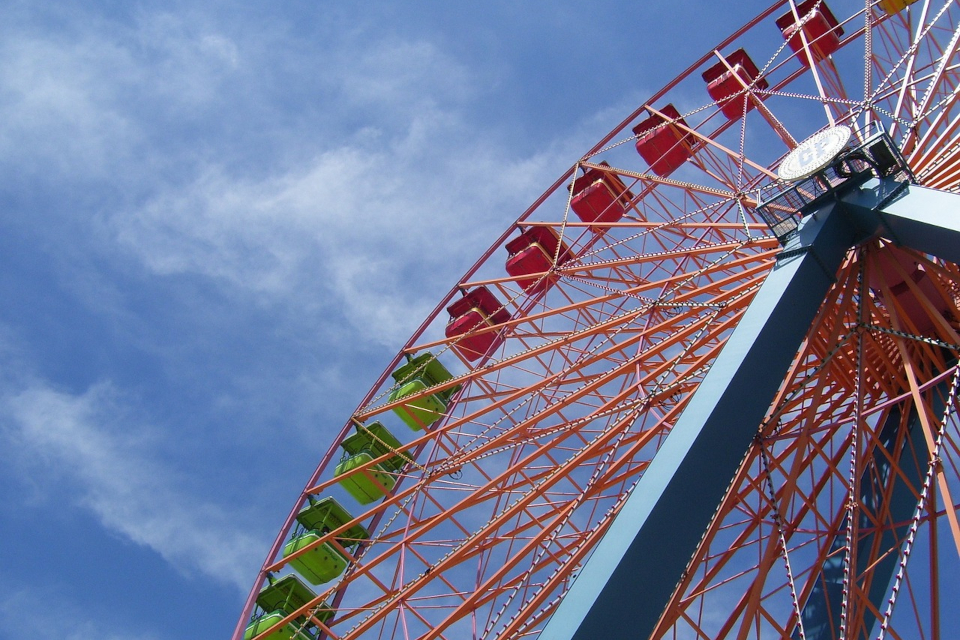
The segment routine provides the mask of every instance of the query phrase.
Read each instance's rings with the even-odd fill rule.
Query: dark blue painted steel
[[[916,506],[915,489],[921,485],[924,471],[918,463],[928,456],[926,443],[916,410],[912,410],[907,420],[907,440],[900,440],[902,415],[898,407],[894,407],[879,433],[878,448],[874,449],[867,469],[860,478],[859,539],[856,544],[856,575],[863,574],[871,563],[873,577],[869,587],[869,598],[879,610],[883,610],[891,578],[899,562],[899,556],[890,553],[875,561],[870,549],[888,549],[901,544],[908,530],[908,524]],[[841,550],[846,544],[848,530],[845,526],[834,539],[828,559],[820,570],[820,574],[802,610],[804,637],[808,640],[826,640],[840,637],[843,588],[844,556]],[[943,400],[951,382],[947,380],[941,383],[936,395],[940,400],[933,409],[936,414],[944,409]],[[868,514],[878,514],[889,513],[879,534]],[[891,479],[892,459],[899,459],[900,475]],[[876,619],[870,616],[863,630],[869,636]],[[885,491],[890,488],[888,503],[884,505]],[[793,638],[800,638],[798,629]]]
[[[953,263],[960,263],[960,195],[912,185],[889,203],[883,202],[892,190],[888,181],[871,180],[862,188],[850,193],[844,200],[844,204],[850,211],[850,215],[858,218],[863,227],[874,226],[870,230],[899,244],[937,257]]]
[[[541,634],[543,640],[575,640],[649,638],[752,440],[848,249],[878,233],[952,261],[960,261],[960,217],[950,212],[960,211],[960,197],[888,181],[872,181],[844,195],[843,202],[829,202],[803,220],[798,235],[785,246],[784,257],[770,274],[664,444]],[[885,202],[900,191],[892,203]]]

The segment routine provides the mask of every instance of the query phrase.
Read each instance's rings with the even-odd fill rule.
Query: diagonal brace
[[[960,196],[914,186],[904,189],[902,184],[887,180],[870,180],[805,217],[778,264],[769,275],[680,418],[540,636],[543,640],[591,640],[597,638],[649,638],[753,439],[848,250],[864,240],[879,235],[952,262],[960,262]]]

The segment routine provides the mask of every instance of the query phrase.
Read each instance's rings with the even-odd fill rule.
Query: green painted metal
[[[453,376],[429,351],[409,360],[409,361],[391,374],[399,386],[390,393],[390,401],[395,401],[452,380]],[[460,389],[462,385],[456,385],[412,401],[393,410],[412,430],[419,430],[439,420],[446,411],[450,400]]]
[[[435,394],[414,399],[398,407],[394,408],[394,412],[413,430],[419,430],[432,424],[440,419],[447,410],[447,404]],[[419,393],[429,386],[420,379],[416,379],[401,386],[392,392],[390,396],[390,402]]]
[[[317,500],[311,497],[310,504],[298,513],[297,520],[306,530],[316,530],[322,532],[333,531],[353,520],[353,516],[332,496],[327,496]],[[360,542],[369,538],[369,533],[363,525],[358,523],[348,528],[336,537],[341,545],[348,548]]]
[[[328,541],[318,545],[291,561],[290,566],[315,586],[332,581],[341,575],[348,565],[348,559],[341,554],[333,543]],[[293,537],[284,547],[283,556],[286,557],[322,539],[323,533],[316,530],[307,530]]]
[[[289,623],[266,636],[261,640],[315,640],[316,636],[304,626]],[[259,634],[280,622],[286,615],[283,611],[275,610],[253,620],[247,627],[244,634],[244,640],[250,640]]]
[[[439,385],[453,379],[452,375],[436,358],[431,352],[424,352],[423,354],[411,359],[391,374],[395,381],[402,384],[415,378],[422,378],[430,386]],[[461,385],[455,386],[437,393],[446,401],[460,389]]]
[[[401,451],[402,445],[398,439],[384,426],[379,422],[375,422],[369,425],[356,424],[356,432],[344,440],[340,445],[348,454],[353,455],[366,451],[379,458],[384,455],[394,454],[378,463],[382,468],[388,471],[398,471],[413,459],[411,455]]]
[[[256,602],[259,607],[265,611],[281,610],[288,614],[292,613],[314,599],[316,594],[296,576],[291,574],[270,582],[258,595]]]
[[[254,618],[245,630],[244,639],[249,640],[261,632],[265,631],[313,600],[317,596],[297,575],[290,574],[279,579],[269,578],[270,583],[260,591],[255,602],[264,613]],[[316,621],[325,622],[331,618],[335,612],[326,604],[322,603],[313,609],[309,618],[305,616],[299,616],[283,627],[265,637],[264,640],[315,640]]]
[[[396,483],[396,479],[382,468],[379,464],[375,464],[362,471],[350,473],[355,469],[375,459],[369,452],[364,451],[341,461],[336,467],[334,476],[343,478],[339,481],[344,489],[361,504],[368,504],[383,497],[386,491],[391,490]]]

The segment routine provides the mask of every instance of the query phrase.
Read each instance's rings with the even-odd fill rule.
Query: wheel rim
[[[960,179],[957,63],[959,9],[952,3],[919,2],[893,15],[832,2],[844,35],[832,56],[805,68],[772,25],[791,5],[774,5],[716,48],[723,55],[745,45],[769,86],[754,85],[738,119],[716,101],[678,115],[692,153],[676,171],[653,174],[634,151],[630,127],[654,115],[678,122],[663,106],[686,96],[720,54],[707,55],[630,116],[542,196],[485,254],[423,324],[372,389],[321,462],[271,550],[237,630],[240,636],[265,575],[290,570],[279,552],[307,495],[336,495],[372,536],[348,552],[350,567],[336,582],[318,587],[316,599],[272,628],[304,621],[300,614],[326,601],[337,613],[316,627],[331,637],[535,637],[657,449],[768,272],[781,246],[755,212],[756,190],[774,179],[772,168],[800,139],[837,122],[861,131],[880,123],[900,146],[921,184],[956,192]],[[956,299],[960,284],[956,267],[874,242],[850,254],[759,434],[656,631],[662,637],[759,637],[772,633],[816,637],[814,608],[834,586],[825,565],[837,566],[842,612],[829,614],[849,638],[885,632],[936,638],[945,613],[939,605],[956,571],[960,533],[951,514],[959,492],[957,420],[947,411],[958,350]],[[386,424],[412,458],[385,497],[363,507],[352,501],[333,474],[343,437],[377,420]],[[529,296],[504,270],[504,245],[518,229],[553,229],[574,256],[551,271],[545,292]],[[629,211],[616,222],[583,222],[570,207],[576,177],[588,171],[615,177],[631,192]],[[452,339],[444,337],[445,306],[481,285],[493,293],[511,320]],[[452,381],[391,401],[397,386],[389,375],[409,356],[430,351],[455,375]],[[850,502],[848,488],[867,482],[878,490],[926,492],[926,500],[905,522]],[[407,431],[393,409],[462,384],[442,418],[422,431]],[[463,356],[468,340],[497,334],[498,342],[478,362]],[[883,426],[913,412],[921,429],[909,428],[910,419],[882,434]],[[924,571],[899,561],[905,548],[923,559]],[[893,585],[873,586],[882,564]],[[876,442],[892,443],[886,466]],[[330,531],[313,545],[337,541],[337,531]],[[892,540],[859,523],[865,517]],[[369,480],[373,462],[356,472]],[[814,55],[815,40],[797,55]],[[911,607],[894,594],[910,592]],[[941,463],[930,472],[931,450]]]

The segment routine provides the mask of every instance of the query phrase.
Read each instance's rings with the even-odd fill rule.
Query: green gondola
[[[350,558],[342,553],[339,547],[349,550],[359,545],[361,541],[369,538],[369,533],[361,524],[355,524],[336,536],[335,541],[328,540],[319,544],[290,562],[290,566],[312,583],[317,585],[332,581],[341,575],[348,565]],[[283,556],[286,557],[318,541],[329,533],[350,522],[354,518],[332,497],[325,497],[319,500],[310,499],[310,504],[297,515],[299,526],[293,537],[285,544]]]
[[[340,484],[355,500],[364,505],[371,503],[385,496],[396,485],[396,478],[387,472],[378,464],[371,465],[362,471],[352,471],[373,460],[374,456],[369,451],[363,451],[341,461],[335,468],[335,477],[341,477]]]
[[[389,397],[390,402],[418,394],[428,388],[442,384],[454,378],[447,369],[428,351],[408,361],[391,374],[399,386],[392,391]],[[404,404],[394,408],[394,412],[413,430],[419,430],[434,423],[446,413],[450,399],[462,386],[457,385],[431,394],[415,398]]]
[[[316,594],[295,575],[291,574],[277,580],[269,578],[270,584],[263,588],[256,599],[256,603],[261,613],[254,616],[244,633],[244,640],[249,640],[277,624],[286,617],[292,614],[315,598]],[[317,636],[317,623],[326,621],[332,617],[334,612],[325,602],[310,610],[308,615],[300,615],[261,640],[315,640]]]
[[[342,477],[339,484],[361,504],[368,504],[381,498],[395,486],[396,478],[392,473],[400,470],[413,459],[409,454],[401,450],[402,444],[380,422],[375,422],[368,426],[356,423],[356,432],[344,440],[340,445],[344,450],[344,457],[335,469],[335,477]],[[379,462],[362,471],[350,472],[376,458],[382,458]]]

